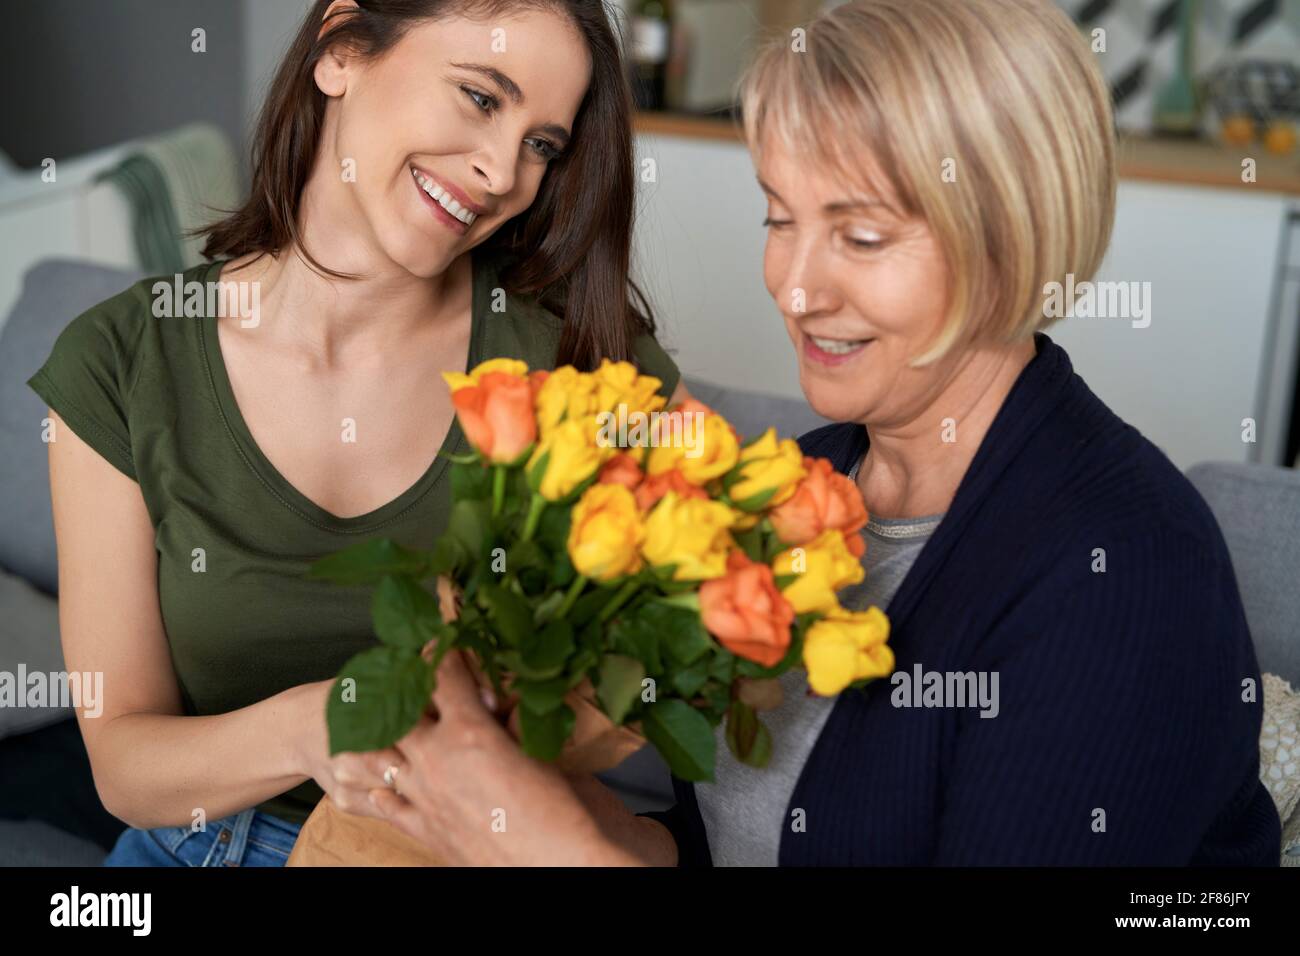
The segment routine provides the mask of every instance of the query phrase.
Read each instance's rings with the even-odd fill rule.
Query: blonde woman
[[[866,583],[845,604],[888,606],[898,667],[894,677],[830,701],[805,696],[799,671],[786,678],[786,705],[773,716],[774,760],[764,771],[736,765],[722,745],[714,783],[677,786],[678,806],[656,819],[632,817],[589,780],[572,787],[552,769],[525,760],[479,702],[460,661],[448,662],[437,700],[440,723],[425,722],[402,743],[401,793],[380,789],[371,796],[388,818],[450,858],[471,862],[645,862],[695,864],[1276,864],[1279,820],[1258,776],[1259,702],[1242,696],[1243,682],[1260,678],[1228,554],[1209,510],[1168,459],[1092,394],[1043,330],[1045,284],[1092,277],[1107,250],[1117,191],[1109,94],[1091,54],[1069,19],[1046,0],[858,0],[822,16],[808,27],[806,53],[777,44],[759,56],[743,88],[745,130],[768,206],[765,280],[788,328],[808,402],[837,423],[804,437],[803,447],[854,478],[869,512]],[[971,700],[931,691],[933,674],[950,690],[953,675],[970,675]],[[510,814],[508,839],[486,825],[495,806]]]

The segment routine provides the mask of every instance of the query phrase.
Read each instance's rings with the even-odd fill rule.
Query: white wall
[[[1069,352],[1076,369],[1105,402],[1159,446],[1181,467],[1208,460],[1253,461],[1264,439],[1287,427],[1285,422],[1269,420],[1258,401],[1261,377],[1272,352],[1270,321],[1287,200],[1276,195],[1138,183],[1122,183],[1114,237],[1099,280],[1150,282],[1153,305],[1150,327],[1135,329],[1129,321],[1110,319],[1065,319],[1048,333]],[[1242,420],[1256,418],[1257,442],[1252,445],[1242,441]]]
[[[725,385],[799,397],[797,368],[779,313],[763,285],[761,265],[765,234],[762,224],[766,208],[746,150],[740,144],[642,135],[637,142],[638,170],[646,170],[645,161],[654,161],[655,183],[639,182],[634,273],[651,299],[665,341],[685,373]]]
[[[242,7],[244,58],[245,67],[242,79],[242,100],[246,131],[250,133],[266,90],[283,53],[310,6],[312,0],[240,0]],[[240,155],[247,156],[247,142]]]

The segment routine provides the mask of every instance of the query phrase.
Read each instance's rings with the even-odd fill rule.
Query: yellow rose
[[[589,487],[579,499],[573,510],[567,548],[572,563],[579,573],[595,580],[606,581],[636,573],[642,564],[639,548],[645,536],[645,530],[632,492],[622,484],[597,484]]]
[[[890,674],[894,668],[894,654],[886,642],[889,636],[890,626],[887,616],[876,606],[865,611],[855,612],[838,607],[810,626],[804,638],[803,659],[811,689],[821,696],[833,696],[857,680],[880,677]]]
[[[538,390],[535,401],[539,432],[544,439],[564,420],[591,420],[594,429],[594,417],[598,409],[595,404],[596,382],[591,373],[581,373],[571,366],[564,366],[551,372]]]
[[[556,425],[538,443],[526,467],[530,483],[546,500],[556,501],[568,496],[573,490],[597,472],[605,457],[604,450],[596,447],[592,431],[579,420],[565,420]]]
[[[707,580],[725,575],[728,550],[733,544],[729,530],[736,514],[726,505],[710,499],[680,497],[671,489],[658,502],[645,520],[645,538],[642,548],[643,557],[654,567],[675,566],[673,580]]]
[[[793,575],[795,579],[785,586],[782,592],[797,613],[828,612],[838,607],[837,592],[848,585],[860,582],[864,576],[864,571],[858,559],[849,551],[842,532],[832,529],[824,532],[810,543],[782,551],[772,560],[773,570],[777,577]]]
[[[735,466],[739,456],[739,442],[731,424],[698,401],[691,399],[658,417],[659,429],[646,460],[646,472],[652,476],[675,470],[679,471],[686,480],[695,485],[702,485],[725,474]]]
[[[493,358],[481,363],[468,373],[450,372],[443,372],[442,376],[450,388],[453,394],[463,388],[478,385],[483,376],[493,372],[500,372],[517,377],[526,378],[528,374],[528,365],[523,361],[505,358]]]
[[[775,429],[769,428],[760,438],[739,451],[739,463],[734,472],[735,478],[729,478],[728,495],[738,508],[752,512],[780,505],[791,497],[806,473],[803,463],[803,455],[796,441],[788,439],[778,441]]]
[[[663,383],[658,378],[640,374],[632,363],[626,361],[612,362],[603,358],[601,364],[593,375],[596,385],[596,404],[599,411],[617,411],[620,405],[625,406],[629,415],[635,412],[649,414],[664,407],[666,399],[657,393]]]

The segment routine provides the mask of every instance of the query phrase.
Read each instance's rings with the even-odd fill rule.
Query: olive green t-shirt
[[[303,577],[316,559],[368,537],[386,536],[411,547],[429,547],[448,524],[450,501],[447,455],[470,450],[456,421],[423,477],[394,500],[366,514],[342,519],[315,505],[280,475],[255,443],[235,401],[218,341],[214,314],[178,318],[154,317],[155,282],[175,285],[175,276],[142,281],[75,318],[58,338],[45,365],[27,382],[81,439],[140,486],[155,533],[160,604],[174,669],[188,715],[219,715],[258,702],[296,685],[332,677],[352,655],[376,644],[369,622],[369,589],[344,587]],[[554,368],[561,322],[530,299],[507,295],[504,311],[493,311],[497,271],[484,256],[475,256],[468,369],[491,357],[519,358],[533,368]],[[311,780],[260,805],[258,809],[300,824],[324,794]],[[648,334],[635,341],[635,359],[642,371],[662,379],[664,396],[671,395],[680,375],[674,363]],[[222,262],[194,266],[183,274],[183,283],[217,281]]]

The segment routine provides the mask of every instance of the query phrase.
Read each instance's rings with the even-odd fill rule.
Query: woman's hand
[[[371,789],[385,786],[384,774],[389,767],[402,765],[403,759],[394,748],[364,753],[343,753],[330,757],[326,713],[328,696],[335,682],[331,679],[300,686],[299,703],[302,709],[301,719],[294,724],[300,728],[297,746],[302,772],[314,779],[338,808],[345,812],[377,818],[380,814],[369,798]]]
[[[433,699],[439,719],[425,718],[395,746],[402,758],[394,789],[379,783],[370,795],[378,813],[451,865],[627,865],[641,862],[610,841],[559,770],[526,756],[481,700],[480,687],[459,652],[453,651],[443,658]]]

